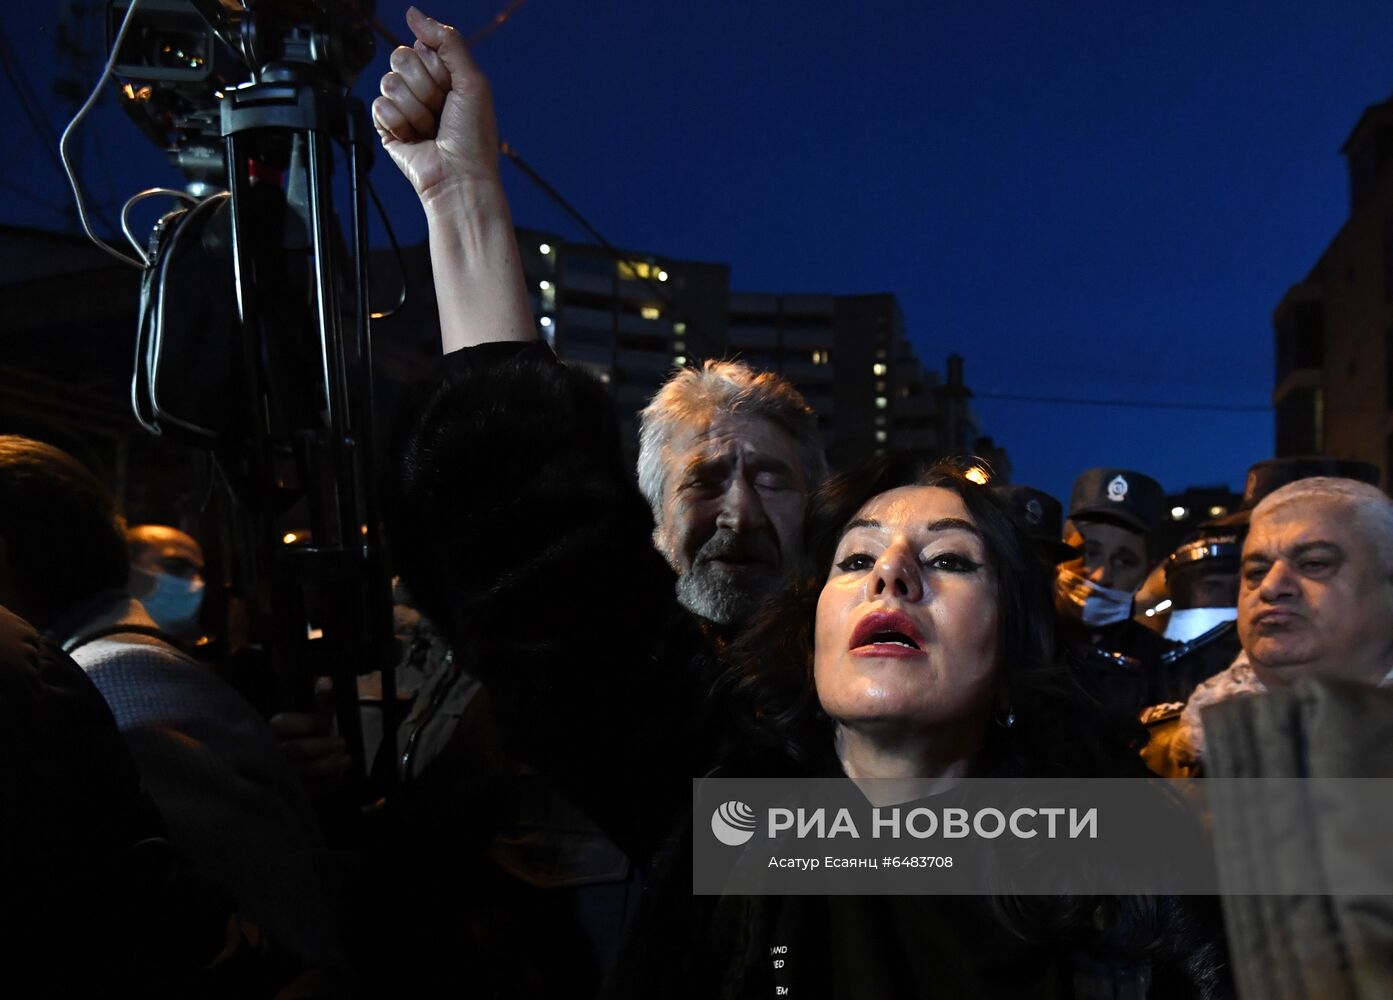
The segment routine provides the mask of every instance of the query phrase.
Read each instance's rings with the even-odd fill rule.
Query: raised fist
[[[497,178],[499,143],[488,82],[474,63],[459,33],[412,7],[407,10],[407,22],[416,39],[413,47],[398,46],[389,57],[392,70],[381,78],[380,95],[372,105],[372,115],[383,145],[425,204],[479,181],[495,182]]]

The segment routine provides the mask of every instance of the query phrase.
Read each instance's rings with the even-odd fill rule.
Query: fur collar
[[[1180,717],[1173,745],[1173,757],[1190,765],[1202,763],[1205,751],[1205,739],[1200,717],[1201,711],[1211,705],[1236,697],[1262,693],[1267,689],[1256,675],[1245,653],[1240,652],[1231,665],[1225,670],[1201,683],[1190,696]]]

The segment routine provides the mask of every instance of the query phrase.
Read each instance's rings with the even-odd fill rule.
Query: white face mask
[[[1132,616],[1133,598],[1132,592],[1103,587],[1072,570],[1059,566],[1056,578],[1056,589],[1063,607],[1074,614],[1084,623],[1091,626],[1100,627],[1127,620]]]
[[[1222,623],[1237,620],[1237,607],[1229,608],[1205,608],[1185,609],[1172,611],[1164,634],[1165,639],[1177,642],[1187,642],[1204,634]]]

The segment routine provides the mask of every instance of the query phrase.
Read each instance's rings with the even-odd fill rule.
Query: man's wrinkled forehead
[[[1343,548],[1377,545],[1379,540],[1373,537],[1360,537],[1371,533],[1365,531],[1354,505],[1335,497],[1297,499],[1253,515],[1243,549],[1244,558],[1257,555],[1273,555],[1283,550],[1317,544],[1327,544]]]
[[[745,414],[717,413],[689,423],[675,434],[670,442],[668,472],[670,477],[680,477],[693,468],[710,463],[729,463],[740,457],[744,462],[782,466],[801,482],[804,475],[798,459],[797,444],[789,433],[767,418]]]

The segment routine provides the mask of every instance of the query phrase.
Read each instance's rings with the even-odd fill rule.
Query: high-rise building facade
[[[1380,464],[1387,490],[1393,473],[1393,102],[1392,98],[1366,109],[1342,149],[1348,168],[1350,209],[1348,218],[1306,278],[1288,290],[1274,312],[1276,383],[1273,396],[1276,420],[1276,455],[1318,454]]]
[[[833,468],[849,468],[875,455],[899,455],[920,459],[985,452],[998,479],[1009,478],[1009,461],[989,438],[981,438],[969,406],[970,392],[962,382],[962,358],[949,357],[947,378],[925,369],[914,355],[897,300],[892,294],[843,295],[730,292],[730,267],[566,242],[554,234],[518,229],[520,249],[539,332],[566,362],[585,366],[612,387],[628,448],[636,448],[637,414],[675,367],[715,358],[737,358],[758,369],[778,372],[798,387],[817,414],[819,428]]]

